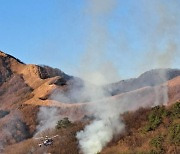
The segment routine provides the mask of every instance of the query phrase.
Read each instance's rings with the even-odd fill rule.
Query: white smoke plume
[[[111,13],[116,6],[117,0],[92,0],[94,1],[89,1],[89,5],[88,12],[92,21],[92,24],[90,32],[90,38],[87,44],[87,50],[83,58],[82,62],[84,67],[80,67],[80,77],[87,81],[88,81],[84,89],[85,93],[90,94],[90,101],[96,101],[96,104],[91,104],[87,110],[94,113],[95,119],[90,125],[86,126],[84,130],[77,133],[77,138],[79,141],[81,151],[85,154],[95,154],[101,151],[104,146],[112,139],[115,134],[117,134],[123,130],[124,126],[119,117],[119,113],[111,102],[101,101],[97,101],[98,98],[104,98],[110,95],[101,88],[100,87],[96,89],[92,88],[92,85],[104,85],[113,81],[119,80],[119,75],[116,68],[110,60],[106,57],[106,53],[107,43],[109,38],[108,29],[107,25],[103,23],[103,18],[106,18],[105,20],[108,20],[106,17],[111,15]],[[87,84],[90,82],[92,84]]]
[[[118,81],[120,77],[116,67],[113,62],[109,59],[107,55],[108,51],[107,49],[108,47],[108,43],[111,39],[110,40],[111,36],[109,32],[108,23],[109,20],[113,11],[116,7],[117,1],[115,0],[89,0],[91,1],[87,1],[87,8],[86,6],[87,14],[88,16],[91,21],[91,26],[90,24],[89,31],[88,40],[86,44],[86,51],[82,57],[82,62],[80,65],[79,72],[77,73],[80,77],[93,84],[97,85],[101,85],[109,83],[113,81]]]
[[[38,118],[39,124],[36,129],[38,129],[35,131],[37,131],[35,135],[35,136],[44,131],[48,129],[52,129],[50,128],[54,129],[58,120],[62,118],[61,117],[59,113],[57,108],[45,107],[40,107],[40,109],[38,113]]]
[[[124,128],[124,124],[121,119],[120,115],[128,111],[134,111],[142,107],[146,108],[147,107],[152,107],[157,105],[164,104],[164,106],[167,102],[166,94],[164,97],[164,89],[166,92],[166,86],[162,87],[155,86],[157,87],[150,87],[145,90],[144,91],[142,95],[142,93],[137,91],[133,91],[127,94],[123,94],[123,96],[115,98],[106,98],[102,100],[96,101],[91,104],[87,107],[87,110],[91,113],[92,113],[95,118],[95,120],[94,120],[81,131],[77,133],[77,138],[79,142],[80,149],[83,154],[96,154],[102,150],[107,144],[109,142],[117,135],[123,132],[125,127]],[[151,99],[153,100],[145,100],[141,99],[142,97]],[[101,95],[103,90],[104,89],[101,89]]]
[[[144,36],[147,41],[147,46],[146,51],[144,57],[141,62],[142,63],[141,70],[142,71],[143,71],[154,68],[164,68],[171,67],[173,63],[177,60],[178,56],[180,56],[180,51],[178,38],[180,34],[179,28],[180,24],[180,16],[178,7],[180,3],[176,0],[174,0],[170,2],[161,0],[157,1],[156,0],[146,1],[143,0],[144,4],[144,10],[145,18],[150,20],[148,21],[149,25],[145,24],[146,34],[145,36]]]
[[[102,149],[113,137],[115,135],[122,131],[124,129],[124,125],[119,117],[119,112],[116,107],[115,109],[115,104],[110,104],[113,102],[111,102],[100,101],[95,104],[91,104],[93,105],[89,108],[90,111],[94,113],[95,119],[91,124],[86,126],[84,130],[77,133],[77,139],[79,140],[79,144],[82,152],[85,154],[96,154],[96,153],[101,151]]]
[[[162,86],[150,87],[145,91],[144,95],[150,95],[150,93],[154,93],[152,100],[150,101],[143,100],[139,101],[141,97],[140,93],[136,92],[130,92],[132,93],[119,99],[105,99],[101,101],[97,101],[89,106],[87,110],[93,113],[95,120],[84,128],[85,129],[77,133],[77,138],[79,142],[80,149],[83,154],[96,154],[102,150],[113,137],[115,135],[122,132],[124,128],[124,125],[119,117],[125,112],[128,111],[136,110],[141,107],[151,107],[156,105],[165,104],[168,102],[168,92],[167,85],[165,84]],[[90,2],[90,15],[92,19],[92,28],[90,32],[91,34],[87,47],[87,51],[84,57],[83,62],[83,67],[81,67],[81,77],[85,80],[97,85],[101,85],[109,83],[109,81],[115,81],[117,77],[117,72],[112,62],[109,62],[105,55],[106,55],[106,43],[109,38],[108,29],[102,20],[106,16],[107,21],[112,11],[115,7],[116,1],[107,0],[105,1],[102,0],[96,1],[95,0]],[[152,8],[158,10],[155,10],[157,17],[159,21],[155,28],[154,36],[155,40],[151,41],[151,46],[149,50],[145,56],[150,55],[146,63],[151,59],[148,65],[143,64],[143,68],[141,70],[153,68],[154,64],[156,67],[166,67],[170,66],[178,51],[177,45],[174,39],[177,37],[176,30],[174,34],[173,28],[177,25],[172,19],[172,15],[168,6],[168,5],[158,1],[157,3],[155,1],[152,2],[148,1],[147,6],[150,2]],[[94,93],[87,85],[85,91],[88,93],[93,93],[91,100],[92,102],[96,100],[95,98],[101,98],[109,96],[103,89],[100,89]],[[160,77],[164,83],[167,79],[166,72],[161,71]],[[162,47],[156,43],[160,42],[167,43],[162,50],[158,50]],[[110,69],[106,68],[107,65],[103,65],[108,61],[114,69]],[[123,54],[123,50],[119,52]],[[111,74],[111,78],[107,77]],[[158,4],[157,7],[153,5]],[[102,71],[106,69],[106,72]],[[111,70],[113,70],[112,74]]]
[[[4,117],[1,120],[2,123],[0,124],[1,129],[0,136],[1,136],[0,143],[0,153],[4,153],[4,148],[5,150],[6,146],[13,144],[16,142],[19,142],[24,140],[30,137],[26,124],[22,121],[22,117],[21,113],[16,110],[15,110],[10,113],[10,112]],[[2,124],[5,122],[7,122],[8,120],[8,123]]]
[[[96,153],[101,151],[104,146],[112,139],[114,134],[121,132],[124,126],[122,124],[119,119],[114,119],[117,117],[114,117],[113,120],[111,119],[110,118],[105,120],[106,119],[95,120],[82,131],[77,134],[77,138],[80,140],[79,143],[81,147],[83,153],[88,154],[96,154]]]
[[[180,33],[179,29],[180,23],[180,19],[179,10],[177,6],[179,6],[179,2],[176,0],[174,0],[170,2],[161,0],[157,1],[155,0],[147,1],[141,0],[145,4],[144,7],[145,18],[149,19],[150,24],[149,25],[145,25],[146,32],[145,39],[147,39],[148,44],[147,45],[146,51],[144,57],[141,61],[141,65],[139,70],[142,72],[147,70],[151,68],[170,68],[180,55],[180,50],[179,46],[178,39]],[[164,102],[168,102],[168,89],[167,85],[163,87],[163,92]],[[160,75],[164,83],[167,79],[167,74],[164,72],[162,70]],[[159,93],[158,89],[155,89],[156,93],[156,100],[159,100]],[[156,101],[157,103],[156,104],[158,105],[158,101]]]
[[[80,97],[89,96],[89,101],[92,102],[87,108],[88,112],[93,114],[95,118],[91,123],[84,128],[84,130],[77,133],[77,138],[79,141],[79,146],[82,153],[87,154],[95,154],[101,151],[115,135],[121,133],[124,129],[124,125],[121,120],[120,115],[127,111],[136,110],[141,107],[149,107],[161,104],[166,104],[168,100],[168,90],[166,85],[153,87],[148,87],[146,91],[144,91],[143,96],[145,98],[150,95],[150,101],[144,100],[139,101],[143,94],[136,92],[132,92],[126,96],[109,99],[104,99],[111,95],[100,86],[120,80],[120,76],[118,70],[111,59],[108,58],[107,54],[108,46],[108,42],[111,42],[111,37],[109,31],[107,22],[111,17],[112,12],[116,9],[117,0],[89,0],[88,3],[87,13],[91,20],[89,34],[86,51],[82,58],[82,62],[77,74],[86,81]],[[147,51],[144,57],[139,61],[144,61],[142,66],[137,68],[142,72],[143,72],[152,68],[163,67],[167,67],[171,65],[179,50],[176,40],[177,35],[173,28],[177,29],[177,23],[172,17],[174,14],[162,0],[158,2],[154,0],[148,2],[143,0],[140,2],[147,2],[148,10],[154,12],[158,19],[158,23],[153,26],[152,30],[147,29],[149,39],[149,43],[147,47]],[[40,125],[37,127],[40,132],[48,128],[53,128],[58,117],[59,113],[55,110],[49,112],[45,107],[39,112]],[[68,97],[61,94],[52,97],[60,97],[56,98],[66,102],[70,101]],[[162,81],[166,81],[167,79],[166,73],[162,71],[160,75]],[[71,90],[70,96],[74,97],[77,93],[78,89]],[[123,55],[124,50],[118,52]],[[158,45],[160,41],[162,45]],[[152,34],[149,32],[153,31]]]

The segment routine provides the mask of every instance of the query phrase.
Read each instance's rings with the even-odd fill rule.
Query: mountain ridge
[[[4,128],[8,127],[7,132],[0,131],[0,143],[3,143],[4,145],[17,143],[31,137],[35,134],[38,123],[37,117],[40,107],[58,108],[59,113],[63,116],[68,116],[73,121],[77,121],[82,119],[87,116],[91,116],[92,113],[87,113],[86,108],[91,102],[87,101],[88,95],[82,99],[80,94],[83,92],[84,81],[83,80],[66,74],[58,69],[47,66],[42,66],[31,64],[26,64],[12,56],[0,51],[0,110],[2,114],[7,113],[0,118],[0,128]],[[156,69],[144,73],[137,78],[120,81],[103,87],[106,92],[111,93],[106,98],[102,98],[108,101],[113,100],[120,104],[127,98],[135,104],[139,103],[142,104],[153,104],[157,98],[159,101],[163,101],[164,97],[162,97],[163,89],[165,87],[167,88],[168,104],[172,104],[176,101],[180,100],[180,69]],[[69,98],[70,102],[61,101],[51,97],[53,93],[62,94],[68,94],[73,88],[77,91],[75,98]],[[13,128],[13,135],[8,135]],[[8,124],[14,122],[15,120],[14,126]],[[8,140],[4,140],[4,138],[8,138]],[[91,103],[96,104],[96,101]],[[131,108],[134,109],[132,104]],[[159,92],[157,97],[157,91]],[[71,97],[69,94],[67,97]],[[79,101],[84,99],[84,101]]]

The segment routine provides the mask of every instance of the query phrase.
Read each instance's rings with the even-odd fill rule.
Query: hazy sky
[[[108,0],[23,0],[0,0],[0,50],[13,55],[26,63],[43,64],[59,68],[67,74],[77,75],[76,69],[83,64],[83,55],[88,51],[93,49],[98,50],[98,44],[102,44],[100,49],[103,50],[103,58],[114,65],[121,78],[135,77],[140,73],[151,68],[166,67],[171,67],[180,68],[180,61],[178,61],[179,51],[179,38],[180,4],[178,0],[114,0],[111,9],[107,10]],[[98,40],[95,44],[91,46],[96,38]],[[97,27],[99,30],[92,28]],[[91,11],[92,8],[96,10]]]

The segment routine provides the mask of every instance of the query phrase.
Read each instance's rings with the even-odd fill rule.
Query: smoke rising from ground
[[[29,132],[28,127],[22,120],[22,115],[16,110],[14,110],[14,111],[10,113],[1,119],[1,128],[0,137],[1,135],[0,144],[0,153],[2,153],[4,152],[4,148],[9,145],[16,143],[14,142],[19,142],[24,140],[30,137],[30,133]],[[2,124],[7,121],[9,122],[3,125]]]
[[[92,113],[95,118],[90,124],[85,127],[83,131],[78,132],[76,137],[79,141],[79,145],[80,149],[83,154],[95,154],[101,151],[107,144],[109,142],[117,135],[123,132],[125,127],[124,128],[124,124],[121,119],[120,115],[128,111],[134,111],[140,108],[141,107],[152,107],[156,105],[164,104],[165,106],[167,100],[166,95],[163,94],[168,91],[166,91],[166,87],[165,85],[161,87],[158,86],[152,87],[147,88],[142,94],[141,91],[133,91],[127,94],[113,98],[105,98],[99,101],[95,101],[88,106],[87,108],[88,112]],[[153,100],[145,100],[141,98],[148,98]],[[103,87],[99,93],[103,94]],[[104,95],[104,97],[107,97],[107,95]],[[98,95],[97,92],[96,95]],[[93,97],[92,100],[93,102]]]
[[[42,132],[48,129],[55,128],[57,122],[61,117],[59,113],[57,108],[43,107],[41,107],[38,113],[38,118],[39,124],[36,129],[37,129],[37,133],[34,135],[37,135]]]
[[[141,107],[150,107],[161,104],[166,104],[168,101],[168,91],[167,86],[165,83],[162,87],[156,86],[152,88],[147,88],[145,95],[149,95],[150,91],[155,94],[155,98],[152,99],[151,103],[145,100],[140,102],[137,100],[140,100],[138,93],[133,93],[133,92],[129,95],[125,96],[119,100],[106,100],[98,101],[94,104],[89,106],[88,110],[93,113],[94,113],[95,119],[92,123],[86,126],[84,130],[77,133],[77,137],[79,141],[79,145],[81,150],[84,154],[95,154],[101,151],[104,146],[113,138],[113,136],[123,131],[124,125],[119,118],[120,114],[121,114],[127,111],[135,110]],[[105,56],[106,54],[106,44],[109,37],[108,34],[108,28],[103,23],[102,19],[105,15],[107,21],[110,15],[115,7],[115,1],[92,1],[90,6],[91,10],[90,15],[92,18],[92,31],[90,31],[91,35],[89,40],[87,52],[85,53],[85,57],[83,61],[84,67],[81,71],[83,79],[87,81],[90,81],[94,84],[104,84],[109,83],[107,75],[111,73],[111,81],[117,77],[115,72],[117,72],[114,67],[113,72],[105,67],[106,73],[102,72],[103,63],[108,61]],[[146,69],[150,67],[153,68],[153,66],[160,67],[167,67],[171,65],[174,58],[177,56],[178,50],[177,42],[175,40],[177,36],[176,32],[177,24],[173,19],[173,15],[170,10],[169,6],[161,1],[156,2],[156,1],[149,2],[150,10],[155,12],[157,18],[153,32],[150,39],[150,47],[144,58],[146,65],[148,61],[149,63],[146,68],[145,63],[140,70]],[[106,97],[109,95],[102,90],[104,89],[99,89],[99,93],[97,90],[95,95],[102,95],[98,97]],[[160,76],[163,82],[167,81],[167,75],[165,71],[161,71]],[[86,88],[86,93],[92,93],[92,89]],[[91,101],[95,101],[95,97],[91,97]],[[123,54],[123,51],[118,51],[122,54]],[[145,58],[148,54],[148,60]]]
[[[92,21],[92,25],[91,25],[89,42],[87,44],[87,51],[86,51],[82,61],[84,67],[81,67],[80,75],[84,80],[89,82],[95,85],[103,85],[119,79],[119,75],[112,61],[108,60],[106,56],[107,49],[107,45],[109,37],[107,24],[105,23],[108,19],[107,17],[111,15],[111,12],[115,9],[117,0],[100,0],[98,1],[94,0],[89,2],[89,15]],[[81,151],[85,154],[95,154],[101,151],[104,146],[113,138],[113,136],[123,130],[124,126],[119,117],[119,112],[113,111],[117,109],[109,102],[105,104],[106,101],[97,101],[96,103],[90,106],[87,110],[94,113],[95,119],[90,125],[86,126],[84,130],[77,133],[77,138],[79,141]],[[100,87],[94,91],[93,90],[90,84],[86,84],[84,89],[87,94],[92,94],[90,98],[92,102],[97,100],[97,98],[102,98],[106,97],[110,95],[101,88]]]
[[[89,27],[89,32],[88,41],[86,45],[86,50],[82,57],[82,59],[79,70],[78,75],[82,78],[96,85],[101,85],[109,83],[113,81],[118,81],[119,79],[120,78],[116,67],[111,60],[107,57],[107,53],[108,43],[110,40],[110,35],[107,22],[109,21],[111,14],[116,7],[117,1],[115,0],[94,0],[90,1],[87,1],[87,3],[86,12],[91,22],[91,23]]]
[[[117,0],[93,0],[88,2],[87,13],[91,21],[86,51],[82,57],[82,62],[77,74],[85,81],[83,91],[79,97],[83,98],[88,95],[91,103],[87,108],[88,112],[92,113],[95,118],[91,123],[84,128],[84,130],[77,133],[77,138],[79,141],[79,146],[82,153],[87,154],[95,154],[101,151],[106,144],[117,134],[121,133],[124,129],[124,125],[121,120],[120,115],[127,111],[136,110],[141,107],[150,107],[161,104],[166,104],[168,101],[168,89],[166,83],[162,86],[148,87],[144,90],[143,95],[138,91],[133,91],[129,94],[122,97],[107,99],[106,98],[111,95],[100,86],[102,85],[114,82],[120,79],[118,71],[112,60],[108,58],[107,54],[108,50],[108,43],[111,37],[109,31],[107,22],[111,17],[112,12],[116,9]],[[148,19],[148,15],[152,15],[151,24],[144,27],[146,33],[147,45],[146,52],[142,59],[139,59],[141,66],[138,65],[138,71],[143,72],[152,68],[169,67],[172,65],[173,61],[179,53],[179,47],[177,41],[179,21],[175,10],[172,10],[168,3],[163,1],[142,1],[139,4],[145,3],[145,13],[147,13],[146,20]],[[49,112],[43,109],[39,116],[45,125],[38,128],[40,130],[44,130],[51,126],[54,126],[54,123],[49,125],[47,121],[51,122],[58,117],[58,113],[55,111],[52,112],[52,117],[46,114]],[[166,71],[161,71],[159,74],[162,82],[167,80]],[[74,88],[71,92],[70,96],[74,97],[79,89]],[[64,95],[60,94],[58,99],[62,99],[66,102],[69,101],[68,97],[64,97]],[[123,55],[124,51],[120,49],[119,54]],[[149,98],[152,100],[142,100],[141,98]],[[177,1],[173,1],[171,5],[175,5]],[[122,57],[128,60],[128,57]],[[104,98],[103,101],[99,99]],[[137,65],[136,63],[131,65]]]

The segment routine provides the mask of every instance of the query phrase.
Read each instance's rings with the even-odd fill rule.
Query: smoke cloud
[[[179,2],[175,0],[174,0],[170,2],[161,0],[157,1],[155,0],[151,0],[153,1],[143,1],[145,4],[145,18],[151,20],[147,23],[152,22],[148,25],[145,25],[146,32],[145,39],[147,39],[147,46],[146,51],[147,51],[144,57],[144,61],[142,61],[142,65],[143,71],[148,69],[151,68],[164,68],[171,67],[173,63],[177,58],[180,53],[178,40],[179,38],[180,30],[179,32],[180,21],[179,8],[178,10]]]
[[[143,93],[143,98],[148,98],[152,100],[141,100],[142,96],[141,91],[132,91],[127,95],[118,96],[115,98],[107,98],[112,95],[106,91],[102,85],[105,85],[120,80],[120,76],[118,70],[111,59],[108,56],[108,43],[111,42],[111,37],[108,26],[108,22],[111,18],[113,12],[116,8],[117,0],[89,0],[87,7],[87,14],[91,20],[91,24],[89,30],[89,34],[85,52],[81,59],[81,63],[77,72],[84,81],[83,90],[77,93],[79,89],[75,87],[70,91],[70,95],[66,96],[63,93],[50,96],[55,97],[60,100],[64,100],[64,102],[70,101],[69,96],[73,97],[78,96],[80,97],[76,100],[81,102],[88,96],[89,105],[86,107],[88,113],[92,113],[95,119],[81,131],[77,133],[77,138],[79,141],[79,146],[82,153],[87,154],[95,154],[101,151],[114,136],[120,133],[124,130],[124,125],[120,116],[122,114],[127,111],[131,111],[136,110],[141,107],[150,107],[161,104],[166,104],[168,101],[168,88],[166,84],[160,86],[150,87],[146,87]],[[145,24],[145,29],[148,33],[144,36],[147,40],[147,48],[145,54],[141,60],[140,58],[141,64],[137,66],[140,73],[153,68],[166,67],[170,67],[179,52],[179,48],[177,43],[178,27],[179,23],[176,19],[178,18],[175,10],[172,10],[168,3],[163,1],[142,1],[139,4],[145,3],[145,13],[147,13],[146,19],[149,19],[148,15],[152,15],[156,18],[150,19],[152,28]],[[47,110],[46,108],[42,108],[38,116],[41,122],[37,129],[40,131],[54,127],[59,115],[57,111],[53,109],[52,112]],[[159,74],[162,82],[168,81],[167,75],[165,71],[161,71]],[[118,52],[123,55],[124,50]],[[171,5],[175,5],[175,1],[173,1]]]
[[[146,20],[149,19],[148,25],[145,24],[146,34],[144,36],[147,41],[147,45],[145,54],[143,58],[140,63],[141,63],[141,66],[137,68],[139,68],[140,72],[147,71],[145,70],[156,68],[170,68],[177,59],[177,58],[180,54],[179,46],[178,42],[180,31],[179,32],[180,21],[179,8],[178,10],[179,2],[175,0],[174,0],[169,3],[168,1],[159,0],[159,1],[154,0],[150,1],[143,1],[145,0],[141,1],[145,4],[144,13],[145,11],[145,16]],[[165,85],[162,92],[163,92],[164,102],[168,102],[168,89],[167,85]],[[167,81],[168,77],[165,71],[161,71],[161,75],[160,73],[161,78],[164,82]],[[155,89],[156,99],[157,100],[159,100],[159,93],[158,89]],[[159,102],[160,101],[156,101],[157,106]]]
[[[121,99],[109,99],[98,101],[87,108],[95,117],[94,121],[86,126],[84,130],[77,133],[77,138],[79,141],[79,145],[82,153],[87,154],[95,154],[101,151],[104,146],[113,138],[113,136],[122,132],[124,128],[124,125],[120,119],[120,115],[127,111],[136,110],[141,107],[151,107],[156,105],[165,104],[168,102],[168,89],[166,84],[160,87],[158,86],[147,88],[145,95],[150,95],[150,93],[153,93],[155,97],[150,101],[142,100],[139,102],[141,95],[137,92],[131,92],[131,94],[119,98]],[[105,1],[92,1],[90,4],[90,15],[92,19],[92,28],[90,32],[90,37],[89,42],[87,46],[87,51],[84,56],[83,63],[83,67],[81,67],[81,77],[86,81],[88,81],[96,85],[101,85],[106,84],[117,79],[117,70],[114,66],[112,62],[106,57],[107,46],[106,45],[108,39],[110,38],[108,32],[108,28],[106,24],[104,24],[103,19],[108,20],[112,12],[115,8],[116,1]],[[140,68],[141,71],[145,69],[146,70],[154,67],[169,67],[172,63],[178,52],[179,52],[178,47],[176,40],[177,36],[176,29],[177,31],[177,24],[173,15],[176,15],[170,9],[168,5],[161,1],[148,1],[147,5],[149,10],[153,12],[154,11],[157,19],[154,25],[153,32],[148,39],[150,47],[148,48],[144,59],[147,66],[143,63],[143,67]],[[94,97],[90,97],[92,102],[96,100],[95,98],[104,98],[110,96],[101,87],[98,92],[96,90]],[[160,77],[163,82],[167,81],[167,75],[165,71],[161,71]],[[87,85],[85,91],[88,93],[93,93],[91,89]],[[108,69],[107,65],[104,65],[107,61],[113,69]],[[123,53],[123,50],[118,52]],[[104,69],[107,72],[103,72]],[[147,31],[150,32],[152,29]],[[108,76],[110,73],[111,77]]]
[[[108,23],[113,11],[116,7],[117,1],[115,0],[93,0],[91,1],[87,1],[87,5],[86,10],[87,10],[87,14],[91,22],[90,26],[89,27],[89,33],[88,40],[86,44],[86,50],[82,58],[78,74],[82,78],[96,85],[101,85],[109,83],[113,81],[118,81],[120,77],[116,67],[113,62],[109,59],[107,55],[108,51],[107,49],[108,47],[108,43],[111,39],[110,40],[111,37],[109,32]]]
[[[48,129],[52,129],[50,128],[54,129],[56,125],[57,122],[61,117],[59,113],[57,108],[45,107],[40,107],[40,109],[38,113],[38,117],[39,125],[37,127],[37,133],[34,135],[37,135],[42,132]]]
[[[96,103],[91,105],[87,108],[88,112],[94,113],[95,119],[90,125],[86,126],[84,130],[77,133],[77,138],[79,141],[81,151],[85,154],[95,154],[101,151],[104,146],[112,139],[115,134],[117,134],[123,130],[124,126],[119,117],[119,111],[114,111],[116,110],[115,106],[110,103],[112,102],[101,101],[97,101],[98,98],[104,98],[110,96],[107,92],[103,90],[102,85],[110,83],[110,82],[119,80],[119,75],[117,69],[114,65],[112,61],[107,58],[107,45],[109,41],[110,37],[108,32],[109,32],[108,28],[106,23],[110,17],[112,12],[116,7],[117,0],[100,0],[98,1],[94,0],[89,2],[88,13],[92,21],[90,32],[90,36],[87,45],[87,49],[83,57],[82,62],[82,66],[79,73],[81,78],[83,78],[86,82],[84,88],[85,93],[90,95],[90,101],[92,102],[96,101]],[[99,86],[96,89],[92,88],[93,85]]]
[[[4,148],[6,148],[6,146],[22,141],[30,137],[30,134],[29,134],[27,125],[22,121],[22,115],[16,110],[13,111],[1,119],[1,123],[0,124],[1,129],[0,136],[1,136],[0,143],[0,153],[2,153],[4,152]],[[8,123],[5,122],[9,121],[8,122]]]

